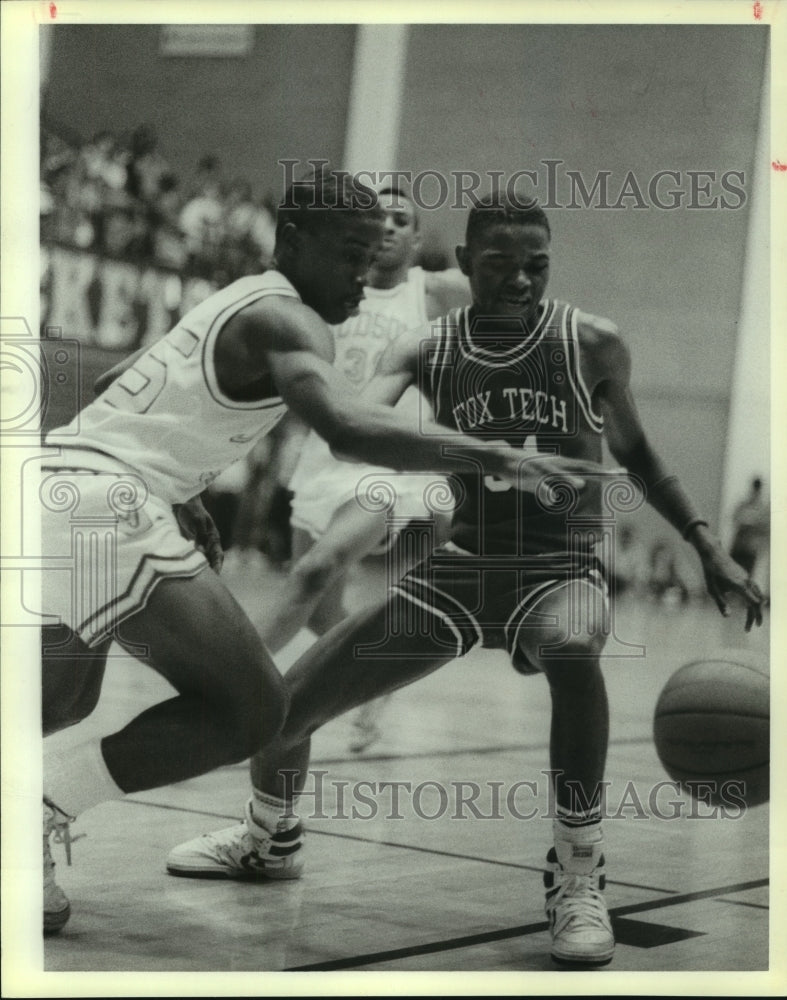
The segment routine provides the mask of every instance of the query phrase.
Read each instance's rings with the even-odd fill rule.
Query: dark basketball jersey
[[[419,383],[434,409],[436,422],[491,441],[503,441],[523,451],[523,461],[539,452],[601,462],[603,421],[593,408],[591,397],[581,373],[576,310],[568,304],[544,299],[535,329],[529,331],[522,320],[509,318],[498,320],[474,316],[470,308],[458,309],[432,324],[433,337],[427,344]],[[453,541],[474,553],[514,555],[573,550],[578,530],[586,529],[591,542],[599,511],[599,484],[590,482],[581,493],[570,488],[548,489],[546,482],[535,494],[523,492],[467,463],[469,470],[454,477],[457,504],[454,517]],[[574,540],[569,546],[569,527]]]

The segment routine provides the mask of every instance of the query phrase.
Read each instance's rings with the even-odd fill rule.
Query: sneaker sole
[[[50,935],[58,933],[63,928],[70,918],[71,912],[70,903],[65,909],[55,912],[49,911],[45,911],[43,917],[43,931],[44,935]]]
[[[560,955],[553,952],[551,954],[552,959],[555,963],[564,967],[570,967],[576,969],[581,969],[585,968],[589,969],[596,968],[609,964],[614,956],[614,948],[610,951],[597,956],[578,956]]]
[[[179,877],[198,879],[228,880],[245,881],[286,880],[295,880],[301,878],[302,870],[285,872],[271,871],[241,871],[226,869],[221,871],[214,868],[201,869],[189,867],[177,867],[167,863],[166,870],[168,874]]]

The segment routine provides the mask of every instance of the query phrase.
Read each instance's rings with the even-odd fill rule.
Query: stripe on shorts
[[[574,583],[583,584],[601,592],[605,608],[608,606],[607,587],[602,575],[596,570],[590,570],[587,574],[595,579],[586,578],[563,580],[551,580],[538,586],[519,603],[507,622],[504,631],[508,650],[511,655],[517,647],[520,632],[528,615],[533,612],[538,604],[546,597]],[[513,625],[515,629],[512,640],[510,636],[510,630]]]
[[[508,651],[511,655],[516,650],[520,630],[525,619],[534,609],[536,604],[549,593],[557,591],[560,587],[566,585],[565,581],[552,579],[534,588],[516,607],[503,628]],[[512,625],[515,629],[513,639],[509,638]]]
[[[208,566],[205,556],[197,549],[186,555],[175,557],[147,556],[142,559],[128,587],[124,593],[106,602],[80,624],[76,631],[90,647],[95,645],[112,633],[114,627],[145,607],[155,586],[163,579],[187,578],[195,576]],[[100,586],[102,581],[89,581],[82,586]],[[88,638],[86,632],[91,633]]]
[[[420,579],[408,576],[397,583],[391,589],[415,605],[426,610],[446,624],[457,638],[459,656],[467,652],[477,643],[483,641],[483,632],[477,619],[454,597]]]

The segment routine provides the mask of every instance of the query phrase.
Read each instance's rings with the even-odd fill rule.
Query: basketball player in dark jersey
[[[741,596],[747,607],[746,629],[761,622],[762,594],[724,550],[647,440],[629,389],[630,354],[614,324],[544,297],[549,274],[550,227],[544,211],[491,198],[470,211],[465,245],[456,250],[460,266],[470,283],[474,304],[435,323],[425,338],[404,335],[389,347],[366,394],[392,404],[410,384],[416,384],[433,407],[438,422],[477,439],[507,443],[522,453],[523,464],[554,454],[599,462],[604,435],[613,456],[632,476],[632,480],[589,475],[586,490],[543,489],[530,496],[517,493],[473,459],[457,477],[453,538],[391,587],[386,604],[340,624],[304,656],[287,675],[291,707],[283,729],[253,767],[254,811],[247,810],[245,823],[183,844],[171,851],[167,867],[175,875],[236,877],[253,873],[298,876],[303,865],[302,832],[292,806],[308,769],[309,736],[316,728],[350,708],[414,680],[478,645],[506,649],[520,673],[544,673],[551,692],[550,764],[555,780],[554,846],[549,850],[546,907],[556,961],[601,965],[613,958],[614,938],[602,891],[604,880],[600,798],[608,741],[608,708],[600,660],[608,631],[606,583],[596,551],[602,538],[603,501],[610,487],[632,489],[633,476],[645,487],[647,499],[698,552],[710,593],[726,615],[728,592]]]

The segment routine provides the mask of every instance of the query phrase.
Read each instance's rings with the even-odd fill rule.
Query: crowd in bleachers
[[[274,243],[274,209],[270,199],[254,197],[250,183],[244,178],[229,178],[219,157],[205,154],[196,165],[192,176],[185,180],[178,176],[160,150],[155,128],[142,123],[129,134],[99,133],[86,142],[55,129],[42,127],[40,168],[42,241],[89,251],[101,256],[174,270],[186,277],[200,277],[220,287],[245,274],[256,273],[270,261]]]

